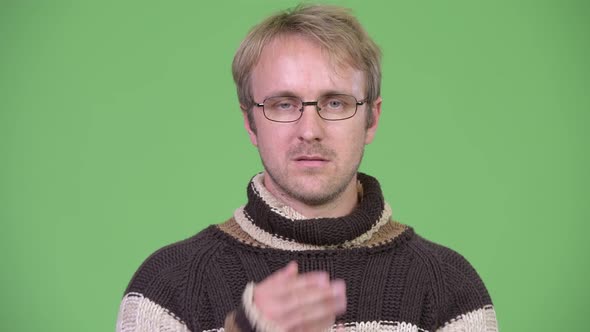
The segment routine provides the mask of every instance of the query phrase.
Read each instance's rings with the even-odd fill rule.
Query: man
[[[496,318],[489,295],[474,269],[459,254],[421,238],[409,227],[391,220],[391,207],[384,201],[377,179],[357,172],[365,146],[373,140],[381,114],[380,79],[380,50],[346,9],[330,6],[309,5],[275,15],[256,26],[243,41],[234,58],[233,71],[245,125],[251,141],[259,150],[265,172],[255,176],[247,187],[248,203],[223,224],[210,226],[195,236],[157,251],[139,269],[130,283],[121,305],[117,327],[119,331],[322,331],[329,329],[359,331],[496,331]]]

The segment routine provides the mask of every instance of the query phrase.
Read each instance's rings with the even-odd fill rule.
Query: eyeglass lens
[[[316,109],[321,117],[327,120],[340,120],[350,118],[356,113],[357,105],[357,101],[355,97],[349,95],[339,94],[321,96],[316,102],[305,102],[305,105],[316,105]],[[290,122],[297,121],[302,115],[304,103],[300,98],[289,96],[268,97],[263,104],[264,115],[270,120],[280,122]]]

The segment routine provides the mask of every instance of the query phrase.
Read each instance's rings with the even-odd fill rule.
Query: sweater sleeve
[[[224,326],[224,332],[255,332],[257,331],[247,318],[245,313],[244,308],[240,307],[239,308],[229,313],[226,318]]]
[[[467,260],[459,254],[446,248],[439,251],[442,262],[442,269],[444,278],[443,303],[439,317],[442,324],[436,331],[441,332],[469,331],[480,332],[491,332],[498,331],[496,315],[490,296],[483,282],[475,270]]]
[[[179,281],[174,279],[181,265],[175,263],[183,260],[182,252],[169,246],[156,251],[139,268],[131,280],[120,305],[116,327],[116,332],[138,332],[143,331],[148,332],[166,331],[191,332],[180,315],[181,311],[176,297],[177,291],[175,287]]]
[[[148,332],[165,331],[190,332],[187,326],[182,321],[166,308],[144,296],[140,293],[131,292],[126,294],[122,301],[119,311],[116,329],[117,332],[138,332],[143,331]]]
[[[232,332],[270,332],[280,330],[271,322],[264,318],[256,306],[253,302],[253,293],[255,285],[254,282],[250,282],[246,287],[243,293],[241,305],[234,311],[229,314],[228,315],[225,322],[225,331]]]

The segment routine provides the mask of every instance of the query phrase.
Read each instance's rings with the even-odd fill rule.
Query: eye
[[[289,102],[282,102],[278,104],[277,103],[276,108],[277,108],[281,110],[288,110],[295,107],[294,106],[293,103]]]
[[[320,105],[321,103],[321,108],[329,112],[340,112],[346,110],[349,105],[347,101],[345,96],[333,95],[335,96],[326,96],[324,100],[321,100]]]
[[[332,108],[333,109],[338,109],[342,107],[342,102],[340,100],[336,99],[330,99],[328,103],[328,107]]]
[[[272,98],[267,101],[268,106],[267,104],[266,106],[275,111],[285,112],[298,110],[301,107],[299,106],[300,102],[296,99],[292,98],[277,97],[279,98]]]

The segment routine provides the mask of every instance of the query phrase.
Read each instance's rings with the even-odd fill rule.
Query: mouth
[[[330,160],[322,156],[318,155],[300,155],[302,156],[298,156],[293,159],[296,163],[297,164],[303,167],[320,167],[326,165]]]
[[[295,158],[293,158],[297,161],[328,161],[327,159],[321,156],[317,155],[301,155],[303,156],[298,156]]]

